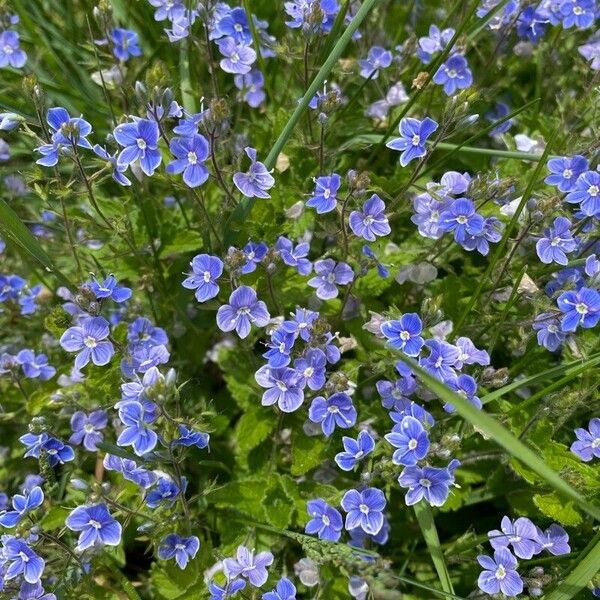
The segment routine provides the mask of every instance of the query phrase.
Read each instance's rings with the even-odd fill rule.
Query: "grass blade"
[[[410,366],[424,385],[444,402],[454,405],[456,412],[480,431],[491,438],[517,460],[523,463],[543,479],[550,486],[558,492],[571,499],[586,513],[595,519],[600,521],[600,508],[589,504],[582,495],[565,481],[540,458],[538,454],[522,442],[500,423],[490,415],[476,408],[464,397],[456,393],[417,364],[417,362],[401,354],[400,358]]]
[[[4,200],[0,198],[0,231],[3,237],[17,245],[21,250],[26,252],[42,265],[47,272],[55,275],[61,284],[71,289],[75,288],[68,279],[58,270],[49,257],[29,230],[22,222],[18,216]]]
[[[433,563],[439,578],[442,589],[450,594],[454,594],[454,590],[446,564],[440,542],[431,507],[425,502],[419,502],[413,506],[414,511]],[[448,599],[453,596],[447,596]]]
[[[560,584],[546,596],[546,600],[569,600],[575,597],[586,587],[588,583],[600,569],[600,533],[598,531],[587,547],[592,547],[586,552],[584,549],[583,557],[579,556],[573,567]]]
[[[348,44],[357,29],[370,11],[381,0],[365,0],[358,11],[333,48],[291,116],[272,147],[264,163],[268,169],[273,168],[279,155],[314,96],[321,87]],[[240,223],[245,221],[251,213],[255,198],[244,198],[233,212],[225,225],[225,244],[227,245],[231,242],[232,234],[231,226],[236,222]]]

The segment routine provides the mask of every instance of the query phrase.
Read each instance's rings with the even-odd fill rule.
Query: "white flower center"
[[[339,413],[339,410],[338,406],[334,405],[330,405],[327,409],[329,413],[336,414],[334,413]]]
[[[323,197],[328,200],[331,195],[331,191],[330,189],[326,189],[323,193]]]
[[[499,565],[495,573],[495,575],[496,579],[500,580],[504,579],[506,575],[506,571],[503,565]]]
[[[551,242],[551,246],[555,247],[556,246],[558,245],[560,241],[560,237],[558,236],[556,236],[552,238]]]
[[[90,423],[89,423],[84,426],[84,431],[87,433],[91,433],[95,431],[94,426]]]
[[[314,368],[311,366],[310,366],[306,368],[303,373],[305,377],[310,378],[314,373]]]
[[[195,165],[197,162],[198,161],[196,153],[192,151],[190,151],[187,156],[188,160],[188,161],[191,165]]]
[[[88,525],[89,525],[98,530],[99,529],[101,528],[101,523],[93,519],[90,519],[88,523]]]
[[[234,52],[231,56],[230,58],[231,62],[235,64],[235,63],[239,62],[239,56],[237,52]]]
[[[243,31],[243,28],[241,24],[237,23],[234,26],[234,30],[239,33]]]
[[[583,8],[582,8],[579,6],[574,6],[573,11],[573,13],[576,15],[580,15],[584,13]]]
[[[454,69],[452,69],[447,72],[449,78],[456,78],[458,74],[456,70]]]
[[[583,315],[587,314],[589,310],[586,304],[582,303],[578,303],[575,307],[576,311],[580,314]]]
[[[9,45],[5,45],[3,48],[4,53],[10,55],[13,53],[13,48]]]
[[[600,436],[599,438],[595,438],[592,442],[591,446],[594,450],[595,449],[600,447]]]
[[[421,478],[419,481],[419,482],[422,487],[429,488],[431,485],[431,483],[429,479],[425,478]]]
[[[276,382],[276,386],[283,392],[288,391],[286,384],[279,380]]]
[[[363,222],[365,226],[370,226],[374,221],[375,220],[373,216],[369,215],[364,218]]]
[[[563,178],[568,179],[570,179],[573,175],[573,174],[572,170],[567,168],[563,172]]]
[[[589,195],[594,197],[597,196],[600,191],[600,187],[596,185],[591,185],[588,189],[588,193]]]
[[[420,135],[416,134],[412,136],[412,145],[414,146],[418,146],[420,143]]]
[[[410,439],[408,443],[408,446],[409,450],[414,450],[417,446],[417,440],[415,439]]]
[[[139,149],[144,150],[146,149],[147,145],[146,141],[144,139],[140,138],[138,138],[137,141],[137,145]]]
[[[467,222],[467,217],[463,215],[456,217],[456,221],[460,224],[466,224]]]
[[[91,349],[96,347],[97,346],[97,342],[94,338],[90,336],[86,336],[84,339],[84,345],[89,348]]]
[[[29,561],[29,557],[23,552],[19,552],[19,556],[23,562],[27,563]]]
[[[210,281],[211,277],[211,275],[209,271],[205,271],[203,275],[203,279],[205,283],[208,283]]]
[[[328,516],[327,515],[323,515],[322,517],[322,521],[324,525],[329,526],[330,522],[330,520]]]
[[[359,510],[364,514],[368,514],[370,509],[369,510],[369,506],[363,503],[359,505]]]
[[[400,339],[404,341],[408,341],[410,338],[410,334],[409,332],[404,330],[400,332]]]
[[[333,273],[329,273],[326,278],[326,281],[329,283],[334,283],[335,281],[335,276]]]

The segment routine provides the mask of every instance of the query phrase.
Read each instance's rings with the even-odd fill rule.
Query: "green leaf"
[[[589,504],[581,494],[565,481],[535,452],[517,438],[506,428],[490,415],[476,408],[464,397],[456,393],[421,367],[412,359],[401,354],[400,358],[410,366],[424,385],[444,402],[454,405],[457,413],[474,426],[478,430],[492,439],[506,450],[516,459],[528,467],[558,492],[571,499],[585,512],[595,519],[600,521],[600,509],[593,505]]]
[[[441,547],[437,530],[430,505],[423,500],[413,506],[418,523],[428,548],[429,553],[439,578],[442,589],[446,592],[453,594],[454,590]],[[446,596],[450,598],[453,596]]]
[[[574,563],[573,567],[560,584],[545,597],[545,600],[569,600],[573,598],[586,587],[588,583],[600,569],[600,532],[598,532],[590,542],[587,549],[582,554],[584,558],[579,557]]]
[[[535,494],[533,497],[533,502],[544,514],[563,525],[570,526],[575,526],[580,525],[583,521],[581,514],[574,508],[574,503],[571,501],[566,502],[553,492],[549,494]]]
[[[278,479],[274,486],[265,492],[262,500],[265,511],[265,516],[268,522],[272,525],[279,528],[284,529],[290,525],[293,515],[295,509],[294,504],[294,500],[286,491],[282,483]]]
[[[248,453],[268,438],[275,428],[277,424],[277,419],[271,410],[259,404],[255,404],[246,409],[236,424],[236,431],[235,435],[236,443],[236,452],[240,463],[247,468],[248,464]]]
[[[292,457],[291,474],[295,476],[303,475],[320,465],[327,459],[327,444],[319,437],[307,437],[302,430],[293,435],[292,446]]]
[[[4,200],[0,198],[0,232],[5,239],[13,242],[23,251],[27,253],[40,263],[47,272],[56,276],[60,283],[70,289],[74,289],[72,283],[58,270],[37,240],[30,232],[28,228],[24,225],[18,216]]]

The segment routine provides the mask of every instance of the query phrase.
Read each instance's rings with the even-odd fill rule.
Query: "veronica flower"
[[[28,583],[27,581],[23,581],[19,589],[19,594],[16,600],[57,600],[55,594],[51,593],[46,593],[39,580],[35,583]]]
[[[246,582],[242,579],[235,579],[231,580],[228,580],[222,587],[214,582],[209,582],[209,592],[211,595],[209,600],[227,600],[232,597],[240,591],[245,588]]]
[[[430,356],[421,359],[421,366],[425,368],[437,378],[446,382],[455,379],[456,375],[453,367],[458,359],[459,351],[457,347],[449,343],[437,340],[427,340],[424,344],[430,351]]]
[[[47,442],[49,438],[48,434],[44,432],[40,434],[27,433],[19,437],[19,440],[27,449],[24,455],[25,458],[30,457],[39,458],[43,445]]]
[[[275,181],[271,173],[262,162],[257,161],[257,154],[256,150],[250,147],[246,147],[245,152],[251,161],[251,165],[246,173],[238,172],[234,174],[233,179],[235,185],[245,197],[271,198],[267,191],[274,186]]]
[[[570,230],[571,222],[566,217],[557,217],[554,221],[554,226],[545,230],[544,235],[536,244],[536,249],[538,256],[543,263],[548,264],[555,262],[562,265],[568,265],[568,259],[566,254],[574,251],[577,247],[577,243]]]
[[[297,306],[295,313],[291,313],[292,317],[292,320],[287,320],[283,322],[281,327],[286,331],[300,337],[305,341],[309,341],[311,338],[311,331],[314,321],[319,318],[319,313],[314,311],[298,307]]]
[[[209,176],[208,169],[203,162],[208,158],[210,153],[209,144],[205,137],[199,134],[195,134],[189,137],[173,138],[170,143],[170,148],[171,152],[176,158],[167,165],[166,170],[168,174],[176,174],[183,173],[183,180],[186,185],[191,188],[195,188],[205,183]]]
[[[171,508],[180,494],[184,494],[187,486],[187,480],[182,477],[182,489],[169,477],[159,477],[159,478],[155,485],[145,496],[145,501],[148,507],[152,508],[156,508],[161,505]]]
[[[244,246],[243,251],[247,262],[242,266],[241,271],[242,274],[247,274],[255,271],[256,267],[265,257],[268,251],[268,247],[264,242],[257,243],[250,241]]]
[[[204,449],[208,446],[210,439],[210,435],[207,433],[196,431],[180,424],[178,427],[179,431],[179,437],[171,442],[171,447],[181,446],[188,447],[195,446],[200,449]]]
[[[135,452],[138,456],[142,456],[154,449],[158,440],[157,434],[148,428],[144,416],[144,409],[141,403],[133,401],[121,403],[119,410],[119,417],[125,427],[117,439],[118,446],[132,446]]]
[[[570,553],[571,549],[568,543],[569,539],[569,535],[567,533],[562,527],[555,523],[552,523],[549,528],[544,531],[536,527],[537,533],[536,541],[540,546],[554,556],[565,555]]]
[[[539,345],[553,352],[558,349],[566,338],[566,334],[561,331],[561,323],[559,318],[550,313],[541,313],[534,320],[532,327],[537,333],[537,341]]]
[[[104,467],[108,470],[116,471],[122,474],[125,479],[134,483],[144,489],[151,487],[156,482],[157,478],[155,473],[137,466],[135,461],[115,456],[110,454],[106,454],[103,463]]]
[[[447,468],[409,466],[405,467],[398,479],[400,486],[408,489],[405,499],[405,503],[409,506],[415,504],[424,498],[431,506],[442,506],[448,498],[450,485],[454,484],[454,471],[460,463],[456,460],[452,460]]]
[[[88,506],[84,505],[76,508],[66,517],[65,524],[69,529],[80,533],[76,550],[80,552],[86,549],[99,544],[111,546],[117,546],[121,540],[122,528],[119,522],[112,517],[105,504],[98,504]]]
[[[124,123],[117,126],[113,133],[116,140],[123,148],[118,156],[117,163],[118,167],[127,167],[138,160],[141,169],[147,176],[152,176],[155,170],[160,164],[162,160],[161,154],[158,148],[159,130],[157,123],[153,120],[141,119],[133,116],[133,123]]]
[[[252,323],[261,328],[266,326],[270,319],[270,317],[265,303],[257,299],[256,293],[253,289],[246,286],[240,286],[230,295],[229,304],[224,305],[219,308],[217,314],[217,325],[222,331],[227,332],[235,330],[242,339],[249,335]]]
[[[153,325],[149,319],[142,317],[138,317],[129,325],[127,335],[128,343],[135,345],[139,345],[139,344],[152,346],[159,345],[168,345],[168,338],[166,332],[162,328],[153,326]]]
[[[591,27],[594,23],[597,13],[596,4],[595,0],[568,0],[560,4],[560,13],[562,17],[562,24],[564,28],[569,28],[575,25],[577,29],[585,29]]]
[[[301,386],[301,378],[297,371],[286,367],[280,368],[272,368],[268,365],[264,365],[255,373],[255,379],[260,386],[266,389],[262,397],[262,406],[270,406],[276,403],[282,412],[288,413],[297,410],[304,401],[304,392]]]
[[[315,190],[313,194],[306,203],[307,207],[315,208],[318,214],[326,213],[335,209],[337,202],[337,194],[341,185],[341,176],[334,172],[332,175],[319,177],[315,180]]]
[[[101,283],[94,279],[89,283],[86,284],[92,291],[98,300],[109,298],[118,303],[124,302],[133,296],[131,289],[123,286],[119,286],[116,279],[113,275],[110,275]]]
[[[326,369],[327,359],[325,354],[320,348],[315,348],[310,350],[303,356],[294,361],[294,369],[298,374],[300,378],[299,383],[302,387],[308,386],[311,390],[316,391],[322,389],[326,381]]]
[[[490,364],[490,358],[488,352],[484,350],[478,350],[470,339],[466,337],[458,337],[455,342],[455,346],[459,349],[459,354],[456,362],[454,366],[458,369],[462,369],[464,364],[470,365],[474,364],[478,364],[482,366],[486,366]]]
[[[384,435],[385,439],[393,446],[397,448],[392,457],[392,462],[397,465],[412,466],[427,456],[430,445],[428,435],[420,421],[412,416],[405,416],[399,424],[395,425],[391,433]]]
[[[529,559],[534,555],[540,553],[542,549],[537,540],[538,536],[536,526],[527,518],[521,517],[513,521],[507,516],[503,516],[501,523],[501,531],[497,530],[488,531],[488,536],[491,546],[496,550],[503,548],[507,548],[510,544],[515,555],[520,558]]]
[[[408,101],[408,96],[405,88],[402,82],[398,82],[390,87],[384,99],[376,101],[369,105],[365,113],[369,117],[373,118],[384,119],[392,108]]]
[[[253,69],[248,73],[235,75],[234,79],[234,83],[241,93],[237,96],[244,100],[250,107],[255,108],[259,107],[266,99],[266,94],[263,88],[265,81],[262,72],[257,69]]]
[[[183,15],[185,8],[183,4],[183,0],[149,0],[150,4],[157,9],[154,14],[154,19],[157,21],[163,21],[165,20],[174,21]]]
[[[545,183],[555,186],[562,192],[572,192],[575,188],[575,184],[579,176],[584,172],[588,170],[588,162],[586,158],[580,155],[576,155],[571,157],[560,157],[548,159],[547,167],[550,173],[545,179]]]
[[[510,109],[508,105],[502,102],[496,102],[494,109],[485,114],[485,119],[490,122],[493,123],[502,119],[510,113]],[[513,119],[508,119],[494,128],[489,133],[490,136],[498,136],[509,131],[513,124]]]
[[[346,436],[341,437],[344,448],[344,452],[337,453],[334,460],[342,471],[350,471],[362,460],[373,451],[375,444],[375,440],[366,430],[362,430],[359,434],[356,440]]]
[[[19,34],[12,30],[5,30],[0,35],[0,68],[5,68],[9,66],[15,68],[19,69],[23,67],[27,60],[27,55],[20,47]]]
[[[509,597],[515,597],[523,591],[523,582],[516,570],[517,566],[517,561],[507,548],[500,548],[494,552],[494,557],[493,559],[485,555],[479,555],[477,559],[479,563],[484,570],[479,576],[478,583],[479,588],[485,593],[493,595],[501,593]]]
[[[281,235],[277,241],[274,247],[278,251],[281,258],[285,264],[296,268],[299,274],[304,275],[308,275],[312,270],[312,264],[307,257],[310,249],[309,243],[303,242],[299,243],[295,247],[292,241]]]
[[[570,332],[575,331],[578,326],[585,328],[593,328],[600,320],[600,294],[597,290],[585,287],[581,287],[578,291],[568,291],[563,293],[558,297],[557,302],[558,306],[564,315],[561,321],[561,327],[563,332]]]
[[[594,418],[589,421],[588,430],[582,428],[578,428],[574,431],[576,435],[577,439],[571,446],[570,450],[585,462],[590,462],[594,458],[600,458],[600,418]]]
[[[535,5],[530,5],[520,12],[517,21],[517,32],[520,37],[526,38],[533,44],[537,43],[545,34],[548,23],[548,19],[544,14],[537,10]]]
[[[424,64],[429,64],[433,57],[433,55],[445,49],[445,48],[451,40],[455,33],[455,30],[451,28],[447,28],[441,31],[434,23],[429,28],[428,36],[421,37],[418,41],[418,47],[416,53]]]
[[[375,241],[376,236],[387,236],[391,231],[388,220],[385,214],[385,204],[378,195],[374,194],[367,200],[363,207],[362,212],[358,211],[352,211],[349,217],[349,223],[352,230],[356,235],[362,237],[368,241]]]
[[[11,536],[3,536],[1,541],[0,554],[2,556],[4,580],[9,581],[21,575],[26,582],[34,584],[40,580],[45,566],[45,561],[33,551],[24,540]]]
[[[315,423],[320,423],[323,433],[328,437],[332,434],[336,426],[345,429],[352,427],[356,422],[357,414],[350,397],[346,393],[338,392],[326,399],[322,396],[318,396],[314,398],[309,409],[309,419]]]
[[[64,332],[60,339],[60,344],[67,352],[78,352],[75,361],[75,368],[79,370],[88,364],[91,359],[94,364],[98,366],[107,365],[114,353],[114,348],[112,342],[105,340],[109,335],[109,323],[102,317],[89,317],[81,320],[80,325],[72,327]]]
[[[458,90],[467,88],[471,86],[473,82],[473,78],[465,57],[459,54],[455,54],[448,59],[438,70],[433,77],[434,84],[443,85],[445,94],[450,97]]]
[[[241,576],[247,578],[251,585],[256,587],[260,587],[266,583],[268,576],[267,567],[271,565],[273,561],[273,556],[271,552],[259,552],[255,557],[254,552],[243,546],[239,546],[236,553],[236,558],[226,558],[223,562],[224,572],[227,577],[232,579]]]
[[[427,140],[438,128],[438,123],[427,117],[422,121],[412,118],[407,117],[400,120],[399,129],[401,137],[389,141],[385,144],[388,148],[402,152],[400,159],[400,164],[404,167],[414,159],[425,156],[427,152],[425,144]]]
[[[113,47],[113,53],[116,58],[122,61],[126,61],[131,57],[136,57],[142,54],[141,50],[139,46],[138,34],[133,31],[121,28],[114,28],[111,32],[111,36]]]
[[[21,292],[26,285],[26,281],[17,275],[0,275],[0,302],[5,302],[9,300],[17,300]]]
[[[220,61],[220,65],[224,72],[235,74],[245,74],[251,71],[251,66],[256,60],[257,56],[255,51],[249,46],[237,43],[235,39],[231,37],[226,37],[216,42],[221,53],[224,58]]]
[[[567,194],[565,200],[570,203],[579,203],[582,211],[584,215],[598,217],[600,214],[600,174],[596,171],[584,171],[577,179],[573,190]]]
[[[383,407],[389,410],[393,409],[397,411],[399,406],[404,406],[405,401],[410,403],[409,396],[413,394],[416,390],[416,382],[412,379],[400,378],[393,383],[387,380],[381,380],[376,382],[376,388],[381,398],[381,402]]]
[[[456,241],[460,243],[465,241],[468,236],[479,233],[483,230],[484,220],[482,216],[477,213],[473,202],[466,198],[459,198],[452,202],[448,208],[440,216],[440,225],[443,230],[447,232],[454,232],[454,237]]]
[[[285,578],[280,579],[274,590],[263,594],[262,600],[296,600],[296,588],[290,580],[284,577]]]
[[[480,410],[482,407],[482,403],[479,397],[476,396],[477,388],[477,384],[474,378],[466,374],[462,374],[455,379],[451,379],[446,382],[448,386],[458,394],[466,399],[474,406]],[[445,403],[443,407],[446,412],[451,413],[455,411],[454,405],[450,403]]]
[[[377,46],[373,46],[369,51],[366,59],[359,59],[358,63],[361,68],[360,71],[360,76],[366,79],[377,79],[379,75],[379,69],[386,68],[390,66],[392,62],[392,53],[384,48]]]
[[[343,522],[342,516],[337,509],[330,506],[321,498],[307,501],[307,512],[311,518],[304,529],[307,534],[317,534],[319,539],[335,542],[340,539]]]
[[[50,437],[41,446],[41,450],[46,453],[50,466],[53,467],[59,464],[63,464],[74,460],[74,452],[72,448],[56,438]]]
[[[415,313],[406,313],[398,320],[387,321],[381,324],[381,333],[388,339],[388,345],[396,349],[402,350],[406,355],[414,357],[418,356],[424,343],[423,339],[420,335],[422,331],[422,322],[419,316]]]
[[[590,66],[593,70],[600,70],[600,40],[591,39],[585,44],[579,47],[578,50],[579,54],[586,60],[591,63]]]
[[[195,296],[198,302],[205,302],[217,296],[219,292],[219,286],[216,281],[222,274],[224,265],[220,258],[206,254],[201,254],[194,257],[191,262],[192,273],[182,282],[182,286],[187,289],[195,289]]]
[[[384,519],[382,511],[385,509],[386,501],[384,493],[377,488],[369,487],[362,491],[353,489],[346,492],[343,497],[341,503],[342,507],[346,512],[345,528],[349,531],[359,527],[367,534],[375,535],[380,531],[383,526]]]
[[[168,560],[175,558],[176,562],[180,569],[185,569],[188,563],[189,559],[193,559],[196,555],[199,549],[200,545],[199,539],[195,536],[183,537],[176,534],[169,534],[161,540],[158,549],[158,557],[162,560]]]
[[[314,263],[314,270],[316,275],[307,282],[309,286],[317,289],[316,296],[322,300],[332,299],[338,296],[338,290],[337,285],[348,285],[354,278],[354,273],[351,267],[347,263],[343,262],[336,263],[333,259],[320,259]]]
[[[103,433],[99,432],[107,426],[108,418],[106,411],[102,410],[97,410],[92,412],[88,415],[82,411],[78,411],[73,414],[71,418],[71,428],[73,432],[69,439],[69,443],[77,445],[82,443],[86,449],[91,452],[96,452],[97,448],[96,444],[104,439]]]
[[[29,378],[38,378],[42,381],[46,381],[52,378],[55,374],[56,370],[53,366],[49,365],[47,356],[44,354],[35,355],[34,352],[28,349],[23,349],[16,356],[16,360],[21,367],[25,376]]]
[[[44,500],[44,494],[42,490],[39,486],[35,486],[27,493],[23,495],[15,494],[12,499],[13,510],[6,510],[0,511],[0,525],[7,528],[11,528],[18,524],[28,513],[32,512],[41,506]]]
[[[239,44],[248,45],[252,43],[252,35],[245,10],[239,6],[231,10],[216,22],[215,31],[213,35],[228,36],[232,38]]]
[[[112,169],[112,178],[118,183],[123,186],[131,186],[131,181],[123,174],[127,169],[127,165],[118,165],[117,152],[113,155],[109,154],[107,149],[97,144],[92,147],[95,154],[109,163]]]
[[[261,355],[268,360],[269,366],[275,368],[287,366],[290,362],[290,354],[293,348],[295,340],[295,336],[282,329],[278,329],[272,333],[270,342],[268,344],[269,350]]]
[[[198,134],[198,130],[199,124],[209,115],[209,110],[205,110],[198,113],[190,114],[186,112],[186,117],[179,120],[178,125],[173,128],[173,132],[178,136],[185,137],[191,137]]]

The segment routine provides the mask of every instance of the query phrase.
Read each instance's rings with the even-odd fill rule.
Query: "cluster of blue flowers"
[[[24,50],[20,48],[20,42],[19,33],[11,28],[19,23],[19,16],[11,14],[7,15],[3,14],[0,23],[0,68],[4,68],[11,67],[15,69],[21,69],[27,63],[27,55]]]

